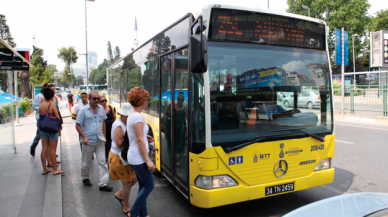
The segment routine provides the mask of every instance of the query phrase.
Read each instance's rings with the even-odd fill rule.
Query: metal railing
[[[387,102],[388,88],[388,84],[382,85],[345,85],[345,90],[344,109],[349,110],[352,114],[356,111],[365,111],[382,112],[384,116],[388,116],[388,106]],[[337,86],[333,88],[334,94],[333,99],[334,97],[334,108],[339,109],[341,108],[341,86]]]

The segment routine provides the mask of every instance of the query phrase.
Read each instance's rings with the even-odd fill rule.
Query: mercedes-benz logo
[[[288,164],[286,160],[282,159],[279,160],[275,163],[273,171],[274,171],[274,175],[278,178],[280,178],[286,175],[286,174],[288,170]]]

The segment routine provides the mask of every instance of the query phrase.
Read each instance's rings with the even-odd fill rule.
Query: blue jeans
[[[37,119],[37,128],[36,135],[31,146],[30,145],[30,149],[34,149],[35,150],[38,144],[40,139],[41,139],[39,127],[39,122]]]
[[[138,180],[139,187],[138,194],[130,212],[131,216],[135,216],[144,217],[148,215],[147,211],[146,202],[147,197],[148,197],[154,188],[154,180],[152,172],[148,170],[146,163],[144,163],[140,165],[130,165],[135,172],[137,180]]]

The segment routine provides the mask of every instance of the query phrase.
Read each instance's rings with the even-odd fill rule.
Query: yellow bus
[[[150,133],[155,139],[155,146],[150,148],[158,173],[167,178],[179,192],[195,206],[209,208],[297,191],[332,183],[334,178],[334,169],[332,165],[335,138],[334,132],[331,71],[327,39],[329,29],[323,20],[292,14],[223,5],[209,5],[196,17],[189,13],[107,69],[107,78],[109,103],[117,110],[127,99],[127,94],[135,85],[146,89],[150,94],[149,105],[143,114],[150,128]]]

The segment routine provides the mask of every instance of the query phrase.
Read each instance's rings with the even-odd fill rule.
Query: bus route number
[[[311,146],[311,151],[324,150],[324,144],[320,144],[322,145],[315,145]]]

